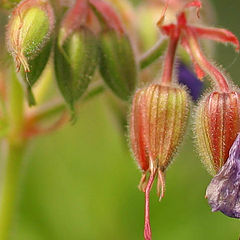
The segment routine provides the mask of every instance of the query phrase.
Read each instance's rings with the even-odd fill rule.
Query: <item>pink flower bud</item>
[[[240,93],[235,91],[227,92],[219,92],[215,91],[203,98],[198,107],[195,118],[195,129],[199,151],[203,159],[203,162],[211,174],[216,174],[226,161],[228,157],[230,149],[240,130],[240,117],[239,113],[240,109]]]
[[[153,84],[148,87],[138,90],[134,96],[131,114],[130,131],[130,135],[132,148],[135,158],[143,172],[152,171],[157,168],[160,168],[164,172],[171,161],[173,155],[182,138],[185,128],[189,105],[187,92],[182,88],[178,86],[175,87],[156,84]]]
[[[164,85],[157,84],[153,84],[148,87],[138,90],[135,95],[133,101],[131,113],[130,128],[130,137],[132,149],[137,162],[143,173],[139,188],[145,192],[145,221],[144,236],[146,240],[151,240],[151,232],[149,216],[149,195],[155,176],[158,175],[157,192],[160,200],[163,197],[165,185],[164,180],[164,172],[170,163],[177,148],[182,139],[186,123],[189,108],[188,95],[184,88],[177,86]],[[145,179],[148,171],[150,173],[149,180]]]

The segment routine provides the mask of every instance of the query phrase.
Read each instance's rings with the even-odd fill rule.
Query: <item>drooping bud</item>
[[[96,39],[93,33],[89,30],[83,27],[81,30],[74,33],[65,41],[61,48],[58,46],[55,47],[55,70],[57,82],[60,90],[63,96],[72,109],[74,108],[74,104],[86,90],[92,77],[96,67],[97,63],[98,54],[97,49],[97,44]]]
[[[235,91],[225,92],[219,92],[215,91],[208,95],[203,98],[200,102],[196,112],[195,121],[195,128],[197,143],[199,150],[200,155],[202,156],[203,162],[207,168],[210,173],[214,175],[219,172],[220,168],[223,166],[227,159],[229,154],[229,151],[240,130],[240,93]]]
[[[91,5],[95,10],[101,17],[102,23],[104,24],[104,28],[100,36],[99,46],[100,52],[100,72],[105,82],[117,96],[124,100],[128,100],[134,91],[136,86],[137,78],[137,69],[136,62],[132,45],[122,25],[122,23],[118,16],[109,4],[101,0],[90,0]]]
[[[72,9],[70,9],[63,21],[55,47],[55,70],[58,86],[65,100],[69,105],[72,110],[74,110],[74,104],[86,90],[97,66],[98,58],[98,47],[96,37],[87,26],[86,23],[87,1],[76,1],[76,2]]]
[[[178,86],[174,87],[157,84],[153,84],[148,87],[138,90],[134,96],[131,114],[130,131],[130,136],[132,149],[137,162],[138,162],[139,166],[143,172],[155,170],[152,168],[160,168],[163,172],[170,163],[174,153],[182,138],[186,124],[189,106],[188,95],[184,88]]]
[[[138,164],[143,173],[139,188],[145,192],[145,226],[144,235],[146,240],[151,239],[151,234],[149,218],[149,195],[155,176],[158,175],[157,192],[160,200],[163,197],[165,185],[164,180],[164,172],[170,163],[177,148],[180,143],[183,136],[187,118],[189,106],[188,95],[184,88],[178,86],[174,86],[155,84],[153,84],[148,87],[138,90],[134,97],[131,111],[130,130],[130,139],[133,153]],[[145,179],[148,171],[150,174],[149,180]]]
[[[47,0],[24,0],[14,9],[7,27],[7,42],[10,53],[12,54],[15,60],[17,69],[19,71],[22,64],[25,72],[29,72],[30,70],[28,61],[34,58],[39,53],[46,43],[49,38],[54,26],[54,16],[52,8]]]
[[[50,36],[53,30],[54,24],[54,16],[52,8],[47,0],[24,0],[14,9],[7,28],[7,43],[10,52],[14,58],[18,72],[21,72],[18,76],[24,85],[24,89],[30,106],[35,104],[35,100],[31,90],[34,83],[38,80],[48,61],[51,51],[52,41],[50,40]]]
[[[136,86],[137,76],[137,69],[136,65],[135,58],[131,44],[127,36],[125,35],[119,35],[113,31],[107,31],[102,34],[100,38],[100,71],[103,78],[105,82],[112,90],[117,96],[124,100],[128,100],[132,94]]]

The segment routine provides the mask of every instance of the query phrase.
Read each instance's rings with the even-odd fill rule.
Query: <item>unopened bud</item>
[[[203,159],[203,162],[211,174],[216,174],[226,161],[229,155],[229,151],[240,130],[240,117],[239,113],[240,109],[240,95],[237,91],[227,92],[219,92],[215,91],[203,98],[198,107],[195,118],[195,129],[199,151]]]
[[[75,101],[79,99],[81,95],[85,92],[93,75],[97,65],[98,55],[97,43],[95,35],[87,28],[82,27],[78,30],[74,32],[64,41],[62,45],[56,44],[55,49],[55,70],[57,82],[60,90],[67,103],[69,104],[73,111]]]
[[[103,78],[106,83],[112,90],[117,96],[124,100],[128,100],[131,95],[135,89],[137,78],[137,70],[135,58],[131,43],[129,39],[126,34],[120,34],[113,30],[109,30],[101,34],[100,41],[100,71]]]
[[[49,38],[54,26],[54,16],[52,8],[47,0],[24,0],[15,8],[11,16],[9,23],[7,27],[7,39],[8,47],[10,52],[13,56],[15,60],[17,69],[19,71],[22,64],[25,72],[29,72],[30,69],[28,61],[34,58],[42,49]]]
[[[164,86],[157,84],[152,84],[150,86],[137,91],[134,97],[131,114],[130,131],[131,136],[130,137],[133,152],[138,163],[143,172],[148,171],[152,171],[156,168],[160,168],[161,171],[165,171],[171,160],[182,138],[185,129],[189,106],[188,95],[184,88],[177,86]]]

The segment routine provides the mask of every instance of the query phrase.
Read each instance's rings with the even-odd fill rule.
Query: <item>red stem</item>
[[[150,240],[152,239],[151,234],[150,220],[149,209],[149,196],[152,186],[153,182],[157,172],[157,170],[153,170],[155,171],[151,172],[149,180],[145,190],[145,219],[144,232],[144,236],[145,240]]]
[[[229,86],[227,81],[225,77],[221,71],[208,61],[208,60],[201,50],[197,39],[194,32],[192,32],[192,30],[188,28],[186,30],[187,34],[185,35],[187,36],[186,39],[189,45],[190,50],[195,60],[199,65],[206,73],[210,75],[211,79],[212,77],[218,85],[219,89],[223,92],[228,92],[229,90]]]
[[[165,57],[163,72],[162,78],[161,79],[162,83],[169,84],[167,83],[171,83],[172,79],[173,68],[174,60],[179,39],[179,33],[174,29],[173,28],[172,32],[169,37],[170,37],[169,45],[168,48],[167,53]]]

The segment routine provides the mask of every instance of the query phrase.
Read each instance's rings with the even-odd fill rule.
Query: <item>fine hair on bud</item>
[[[240,130],[240,95],[239,91],[233,91],[225,92],[214,91],[203,96],[198,105],[195,112],[194,120],[194,132],[196,135],[196,140],[197,149],[202,159],[203,164],[205,165],[210,174],[215,175],[224,164],[229,156],[229,151],[233,143],[236,138],[237,134]]]
[[[37,56],[44,46],[49,39],[54,27],[55,20],[53,10],[51,6],[47,0],[24,0],[19,3],[12,13],[9,22],[7,26],[7,32],[6,34],[7,44],[9,51],[13,56],[16,63],[17,71],[19,71],[21,66],[23,66],[25,72],[29,72],[30,70],[28,61],[32,59]]]

